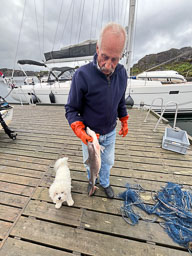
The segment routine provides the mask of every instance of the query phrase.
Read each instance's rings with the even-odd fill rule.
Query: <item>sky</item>
[[[43,61],[43,52],[47,52],[53,50],[58,50],[62,47],[89,39],[97,39],[102,26],[111,21],[115,21],[127,27],[128,20],[129,0],[0,0],[0,68],[18,69],[16,62],[20,59],[30,59],[38,61]],[[192,0],[136,0],[135,25],[133,43],[132,64],[137,62],[141,58],[148,54],[156,53],[168,50],[172,48],[179,48],[192,46]],[[28,70],[32,70],[29,66]]]

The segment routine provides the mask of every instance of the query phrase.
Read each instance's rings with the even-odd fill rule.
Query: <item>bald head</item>
[[[112,23],[108,23],[102,30],[100,34],[99,38],[97,42],[97,45],[100,49],[102,46],[102,44],[103,40],[107,40],[110,41],[110,39],[117,40],[119,44],[119,48],[120,46],[123,54],[123,51],[125,46],[126,40],[126,32],[124,28],[119,24],[111,22]]]
[[[108,23],[102,30],[99,39],[97,43],[97,47],[96,49],[98,57],[98,64],[102,72],[107,75],[111,74],[115,69],[122,55],[125,46],[126,38],[126,34],[125,30],[121,25],[114,23]]]

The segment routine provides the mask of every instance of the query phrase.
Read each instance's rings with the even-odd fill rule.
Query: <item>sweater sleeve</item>
[[[84,94],[86,90],[86,85],[80,72],[77,71],[74,75],[72,80],[71,87],[69,92],[67,104],[65,106],[65,111],[66,111],[65,115],[68,121],[69,125],[76,121],[80,121],[84,122],[83,118],[81,117],[81,113],[83,109],[84,101]]]

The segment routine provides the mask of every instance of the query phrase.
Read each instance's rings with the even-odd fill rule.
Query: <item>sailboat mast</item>
[[[131,62],[132,52],[133,42],[134,26],[135,14],[136,0],[129,0],[129,17],[127,31],[127,35],[126,52],[126,67],[128,78],[130,75],[130,70]]]

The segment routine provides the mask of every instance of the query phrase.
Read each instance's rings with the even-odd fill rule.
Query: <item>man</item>
[[[66,117],[74,133],[82,140],[83,157],[84,163],[88,157],[87,142],[93,140],[92,137],[88,136],[85,130],[87,126],[98,134],[99,134],[99,143],[106,148],[101,153],[101,168],[99,174],[99,181],[105,192],[108,198],[114,198],[114,193],[112,188],[110,185],[110,171],[114,163],[114,159],[116,132],[117,117],[120,119],[122,127],[119,133],[123,137],[127,135],[128,131],[128,123],[127,125],[128,116],[125,104],[125,94],[127,83],[127,74],[125,68],[119,64],[119,61],[122,56],[126,40],[126,33],[124,29],[121,25],[114,23],[109,23],[102,29],[96,48],[96,53],[92,62],[79,68],[73,76],[71,87],[67,103],[65,107],[66,111]],[[92,184],[88,183],[88,195],[91,189]],[[89,166],[86,166],[89,180],[90,177]]]

